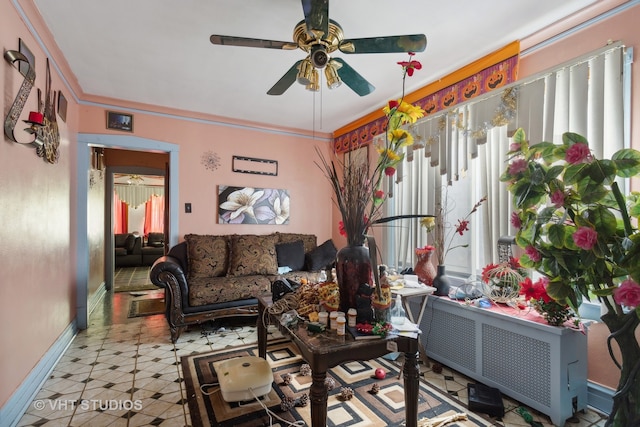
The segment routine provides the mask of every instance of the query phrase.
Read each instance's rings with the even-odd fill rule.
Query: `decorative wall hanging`
[[[26,77],[28,73],[29,68],[33,68],[35,72],[35,57],[31,51],[20,37],[19,42],[19,52],[25,56],[27,60],[26,62],[20,62],[18,68],[19,72]]]
[[[207,151],[202,155],[201,162],[207,170],[214,171],[220,166],[220,158],[218,154],[212,151]]]
[[[268,189],[245,187],[219,186],[218,191],[218,220],[220,224],[274,224],[281,225],[289,223],[289,212],[290,202],[288,190],[276,189]]]
[[[5,60],[13,65],[24,77],[22,84],[5,119],[4,128],[5,135],[12,141],[35,147],[37,155],[50,163],[56,163],[59,158],[59,149],[60,137],[56,120],[55,106],[56,92],[51,90],[51,78],[48,58],[46,64],[46,80],[45,99],[43,104],[41,91],[38,89],[38,111],[30,112],[29,117],[25,122],[31,124],[29,128],[23,129],[28,133],[36,136],[33,140],[25,143],[17,141],[14,133],[15,127],[21,114],[29,94],[35,83],[35,71],[32,60],[19,51],[8,50],[4,54]],[[30,54],[27,48],[21,43],[23,49]],[[21,70],[21,65],[24,66],[24,74]]]
[[[234,155],[233,157],[232,168],[233,172],[264,175],[277,176],[278,172],[278,161],[263,159]]]
[[[121,130],[122,131],[133,132],[133,116],[130,114],[108,111],[107,112],[106,125],[107,129]]]
[[[64,123],[65,121],[66,123],[67,107],[67,101],[62,92],[63,91],[58,91],[58,114]]]

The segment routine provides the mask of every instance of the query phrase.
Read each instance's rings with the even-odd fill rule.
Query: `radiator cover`
[[[520,317],[466,305],[444,297],[430,296],[420,327],[422,331],[421,340],[429,357],[482,383],[499,389],[502,393],[550,416],[553,423],[560,426],[577,411],[587,409],[587,336],[579,331],[532,322]]]

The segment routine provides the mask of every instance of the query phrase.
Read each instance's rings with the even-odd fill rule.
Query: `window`
[[[513,233],[509,220],[511,209],[510,195],[498,179],[505,165],[510,133],[522,126],[532,144],[544,140],[557,142],[564,132],[571,131],[586,136],[596,157],[603,158],[628,145],[629,125],[625,120],[625,111],[629,112],[630,83],[628,79],[632,50],[619,45],[612,45],[562,66],[509,86],[504,89],[422,120],[412,130],[428,145],[412,152],[413,160],[405,163],[399,172],[401,181],[394,184],[393,197],[386,205],[388,215],[415,213],[434,213],[436,200],[441,194],[446,195],[449,212],[448,221],[454,228],[457,220],[464,217],[481,197],[485,195],[489,198],[470,219],[470,232],[454,238],[453,246],[469,244],[450,251],[446,258],[447,272],[465,277],[479,273],[484,265],[497,259],[497,243],[499,238]],[[415,265],[414,248],[427,244],[427,235],[416,220],[405,220],[383,229],[382,257],[388,264],[400,270]]]

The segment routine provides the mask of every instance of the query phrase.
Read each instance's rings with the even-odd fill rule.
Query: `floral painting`
[[[280,189],[269,189],[246,187],[219,186],[218,197],[218,207],[219,223],[224,224],[275,224],[280,225],[289,223],[289,212],[290,200],[288,191]]]

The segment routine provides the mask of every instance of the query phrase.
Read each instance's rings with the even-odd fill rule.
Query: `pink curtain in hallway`
[[[128,233],[128,205],[119,198],[118,194],[114,190],[114,234],[119,234]]]
[[[153,195],[145,204],[144,236],[147,236],[149,232],[163,232],[164,228],[164,196]]]

